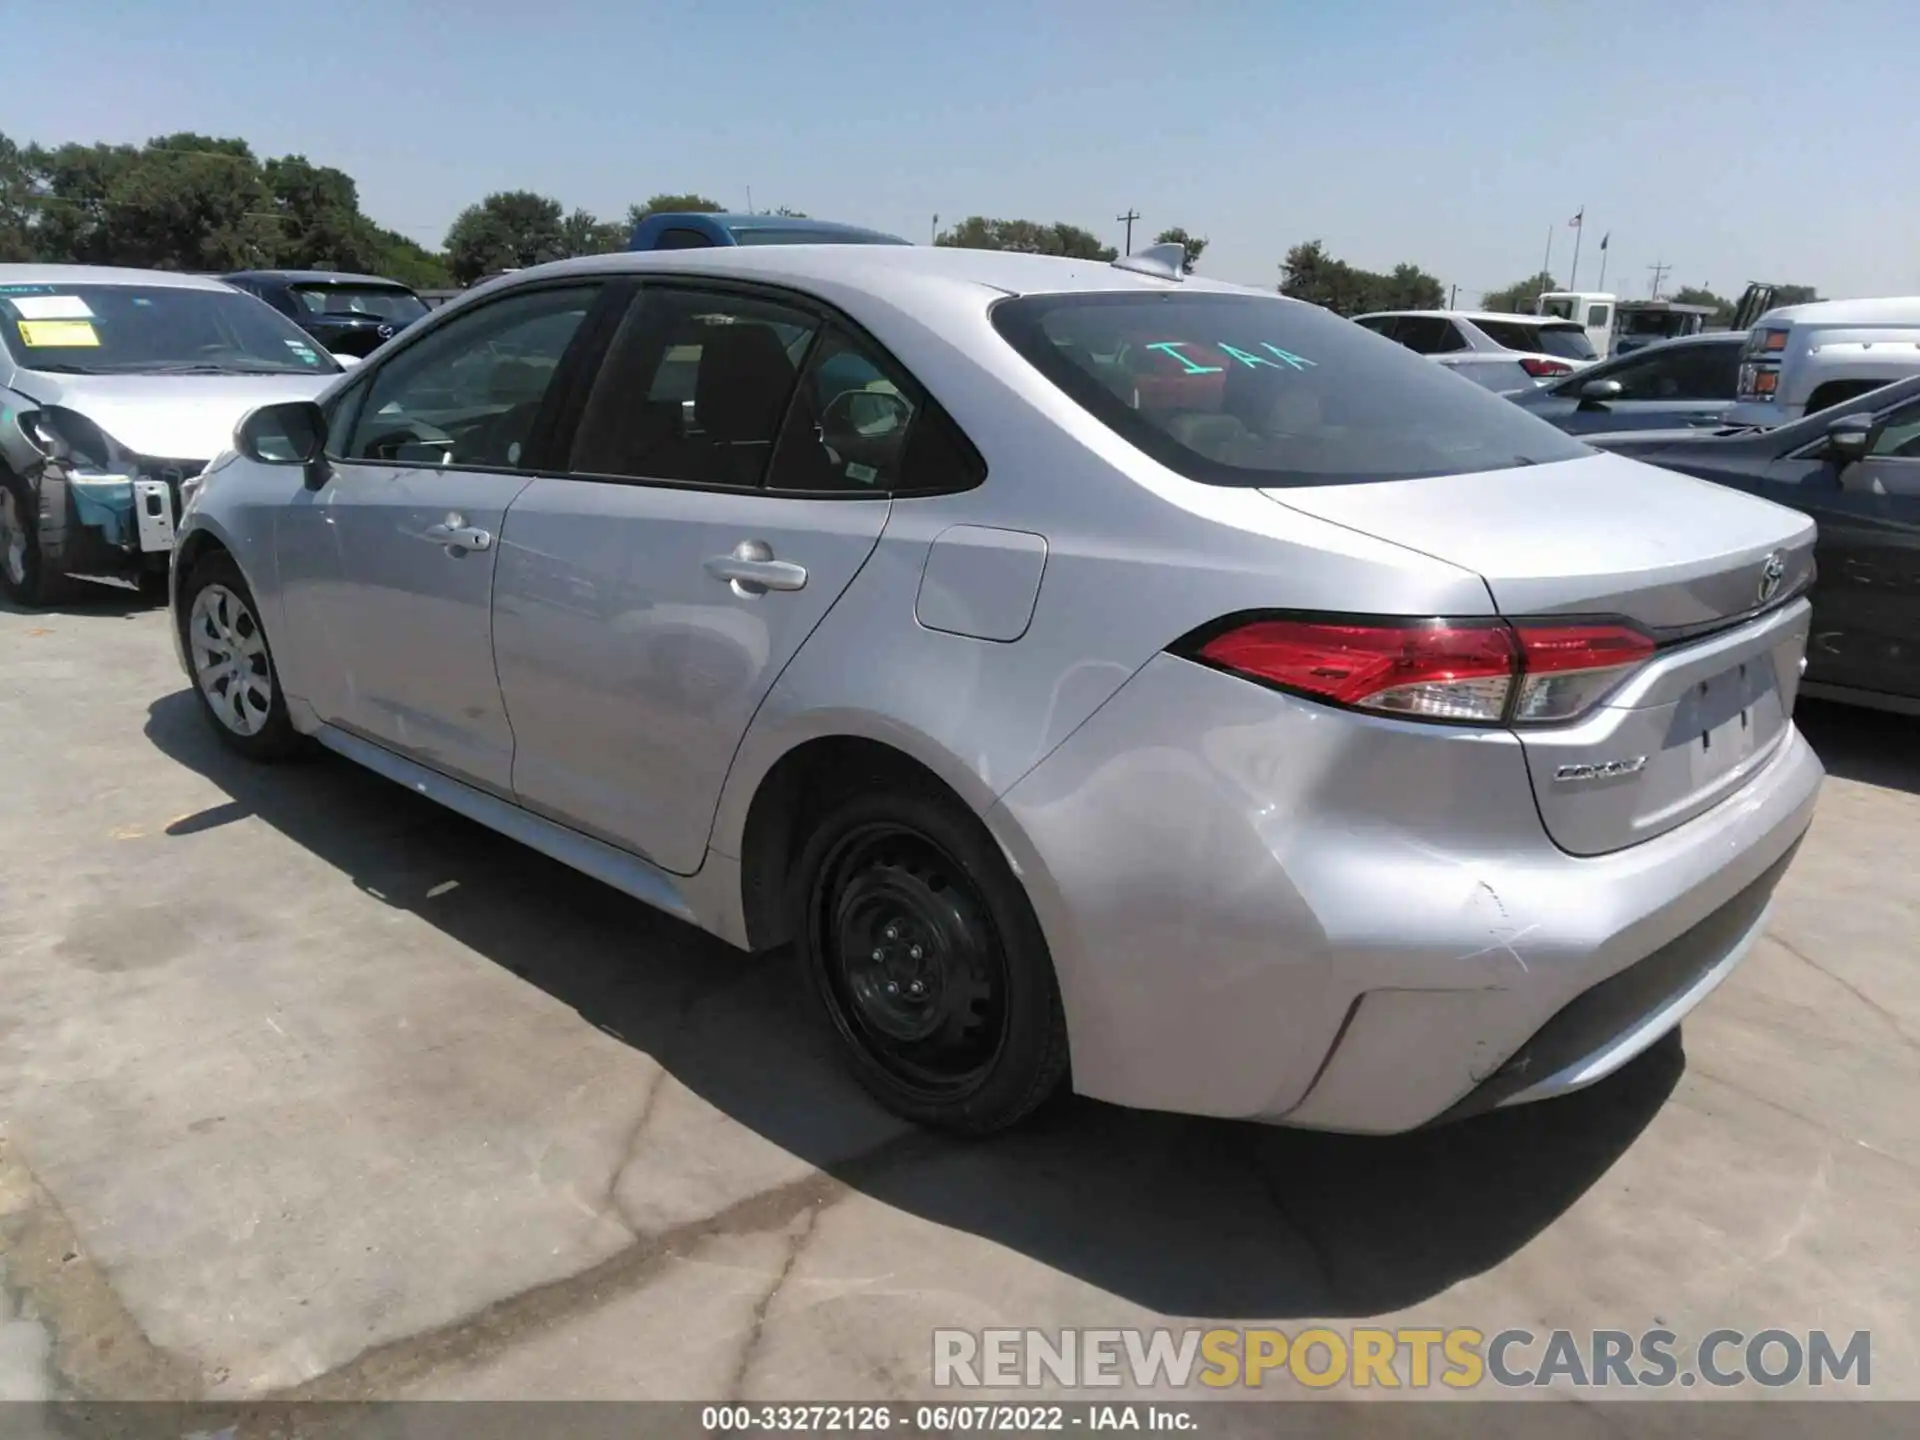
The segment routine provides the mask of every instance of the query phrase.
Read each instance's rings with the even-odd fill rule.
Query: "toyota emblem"
[[[1772,600],[1778,592],[1785,576],[1786,568],[1784,556],[1776,550],[1768,556],[1763,564],[1757,590],[1759,603],[1764,604]]]

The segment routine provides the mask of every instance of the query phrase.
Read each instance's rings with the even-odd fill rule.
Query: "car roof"
[[[1841,324],[1920,324],[1920,298],[1913,295],[1837,301],[1817,301],[1799,305],[1779,307],[1765,313],[1763,319],[1770,322]]]
[[[57,264],[0,264],[0,286],[37,285],[112,285],[216,291],[231,291],[221,278],[211,276],[125,267]]]
[[[575,275],[683,273],[856,291],[897,302],[930,286],[985,288],[1008,296],[1102,291],[1165,294],[1171,292],[1233,294],[1285,300],[1270,290],[1190,277],[1174,280],[1147,275],[1106,262],[1011,252],[917,245],[863,246],[798,244],[790,245],[616,252],[559,261],[517,272],[511,284]]]
[[[269,270],[230,271],[225,278],[232,279],[270,280],[291,284],[346,284],[397,289],[408,289],[401,282],[384,277],[359,273],[318,270]]]

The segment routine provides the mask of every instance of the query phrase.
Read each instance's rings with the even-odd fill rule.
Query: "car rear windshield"
[[[1013,348],[1097,419],[1167,467],[1202,483],[1263,488],[1404,479],[1492,470],[1572,459],[1594,452],[1518,406],[1436,363],[1311,304],[1255,295],[1129,292],[1030,296],[1002,301],[992,311],[993,324]]]
[[[226,288],[55,283],[0,285],[0,343],[24,369],[61,373],[337,373],[340,367],[320,349],[314,339],[257,298]]]
[[[310,284],[291,287],[304,312],[315,317],[328,316],[350,318],[364,317],[404,324],[417,320],[427,313],[427,305],[410,291],[399,287],[334,284]]]
[[[1597,354],[1583,329],[1576,324],[1531,324],[1515,321],[1474,320],[1474,324],[1499,345],[1512,350],[1550,355],[1572,360],[1595,360]]]

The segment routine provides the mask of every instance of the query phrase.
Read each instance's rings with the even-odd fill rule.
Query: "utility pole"
[[[1131,254],[1131,235],[1133,224],[1142,217],[1135,210],[1130,207],[1128,211],[1121,215],[1116,217],[1116,222],[1122,222],[1126,225],[1124,254]]]
[[[1653,273],[1652,288],[1650,294],[1651,299],[1658,300],[1660,287],[1664,276],[1672,267],[1664,262],[1658,262],[1648,267]]]
[[[1457,283],[1451,286],[1448,305],[1448,310],[1453,310],[1457,308],[1456,301],[1457,301],[1458,287]]]
[[[746,186],[747,210],[747,214],[755,214],[751,194],[751,186]]]
[[[936,212],[931,218],[930,231],[930,245],[937,244],[939,217]]]

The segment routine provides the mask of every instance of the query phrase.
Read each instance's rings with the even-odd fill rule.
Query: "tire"
[[[66,486],[62,479],[43,476],[37,489],[10,473],[0,472],[0,590],[19,605],[35,608],[59,602],[73,594],[76,584],[65,572],[69,522]]]
[[[914,1122],[974,1137],[1015,1125],[1051,1096],[1068,1070],[1068,1046],[1064,1012],[1046,943],[1027,896],[983,825],[955,801],[933,794],[899,790],[853,796],[839,804],[816,826],[795,869],[793,892],[799,955],[856,1079],[888,1109]]]
[[[271,762],[290,758],[302,750],[302,737],[293,729],[256,601],[232,558],[220,551],[198,561],[182,585],[175,623],[179,625],[196,696],[207,721],[223,744],[252,761]]]

